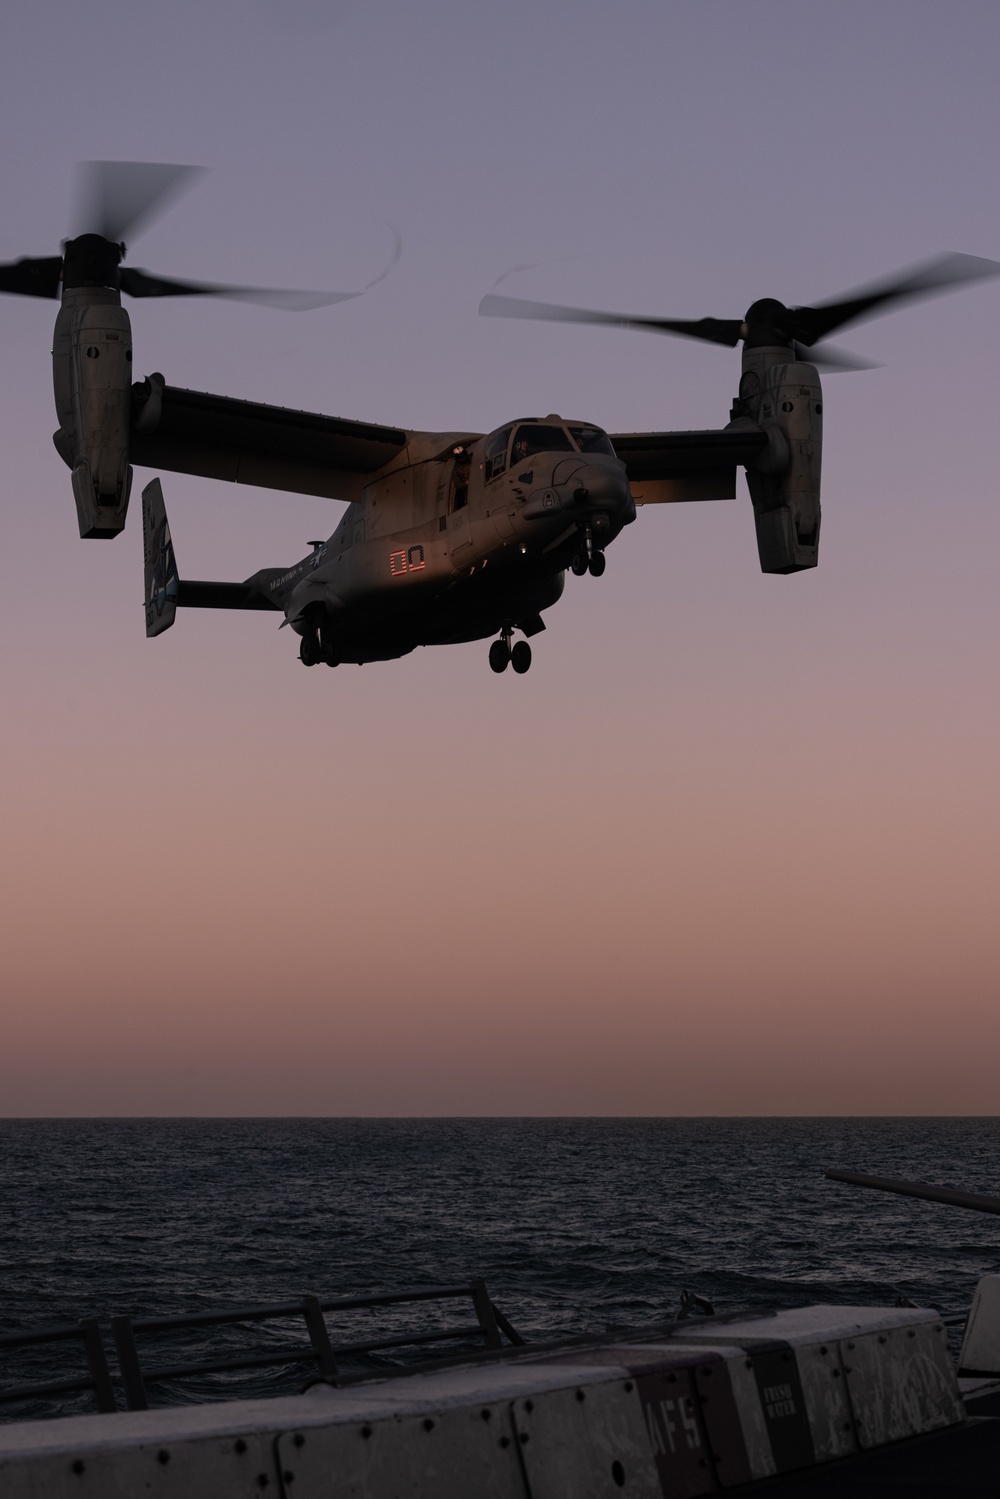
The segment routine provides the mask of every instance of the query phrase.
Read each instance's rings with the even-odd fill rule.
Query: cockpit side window
[[[569,430],[578,448],[585,453],[597,453],[612,457],[616,456],[610,440],[605,432],[599,428],[587,426],[571,426]]]
[[[572,445],[566,432],[562,427],[534,424],[518,427],[512,450],[511,459],[513,464],[520,463],[537,453],[555,451],[572,451]]]
[[[505,471],[507,464],[507,448],[512,428],[508,426],[492,434],[487,440],[485,450],[485,463],[484,468],[485,478],[487,482],[499,476]]]

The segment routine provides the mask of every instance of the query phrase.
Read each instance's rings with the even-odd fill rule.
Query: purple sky
[[[649,508],[610,550],[604,579],[571,579],[524,679],[488,671],[485,643],[428,651],[385,665],[306,673],[268,616],[187,613],[161,640],[143,638],[140,526],[110,544],[78,541],[68,473],[54,453],[49,351],[55,304],[7,297],[0,304],[0,420],[3,432],[0,877],[0,1113],[1000,1113],[997,775],[1000,533],[995,456],[1000,280],[846,331],[837,342],[885,367],[827,379],[822,567],[791,579],[760,575],[746,490],[730,505]],[[53,254],[72,226],[74,161],[109,157],[201,163],[213,171],[133,245],[128,263],[183,277],[347,290],[372,278],[402,231],[403,263],[365,298],[299,316],[231,304],[131,303],[137,369],[185,386],[398,425],[479,430],[552,409],[617,430],[722,426],[739,378],[738,352],[618,331],[477,319],[477,301],[506,271],[508,293],[665,317],[740,316],[755,297],[817,301],[944,249],[1000,258],[998,193],[1000,10],[986,3],[593,3],[362,0],[150,5],[9,0],[0,55],[0,116],[6,141],[0,258]],[[232,579],[293,559],[337,522],[338,504],[163,476],[182,575]]]

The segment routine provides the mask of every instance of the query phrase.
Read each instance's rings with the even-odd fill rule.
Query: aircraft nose
[[[585,504],[590,508],[615,510],[626,504],[629,496],[629,485],[624,465],[616,458],[599,464],[592,461],[587,463],[569,477],[573,499],[578,503]]]
[[[601,511],[611,513],[626,510],[630,499],[629,484],[624,464],[614,457],[584,458],[576,454],[557,463],[551,473],[551,481],[529,494],[523,513],[525,518],[531,520],[560,511],[578,516]]]
[[[614,457],[584,457],[575,454],[556,464],[549,481],[531,492],[522,511],[526,520],[537,520],[556,511],[579,518],[602,511],[611,514],[626,510],[630,504],[630,492],[624,463]]]

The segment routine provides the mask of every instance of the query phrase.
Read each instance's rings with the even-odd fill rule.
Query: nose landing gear
[[[526,641],[519,641],[511,648],[511,664],[515,673],[520,674],[527,672],[531,665],[532,655],[530,644]]]
[[[505,671],[511,659],[511,651],[507,638],[502,638],[491,643],[489,654],[489,663],[492,670],[497,673]]]
[[[493,672],[500,673],[506,670],[509,663],[516,674],[523,674],[529,670],[532,658],[531,648],[527,641],[519,641],[511,646],[512,627],[506,625],[501,633],[501,638],[490,645],[489,662]]]
[[[571,560],[571,569],[574,575],[582,576],[589,571],[592,576],[598,577],[604,574],[606,563],[606,559],[603,551],[595,543],[591,527],[587,526],[581,529],[578,539],[578,548]]]

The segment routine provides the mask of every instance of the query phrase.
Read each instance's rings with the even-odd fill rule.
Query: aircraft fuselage
[[[551,417],[512,423],[485,438],[460,433],[423,435],[366,484],[362,498],[348,508],[332,536],[290,569],[267,569],[249,581],[270,597],[299,635],[319,634],[325,656],[339,662],[384,659],[405,654],[416,646],[486,638],[508,627],[532,634],[543,627],[539,614],[562,594],[565,568],[582,555],[600,552],[635,515],[625,468],[599,428]]]

